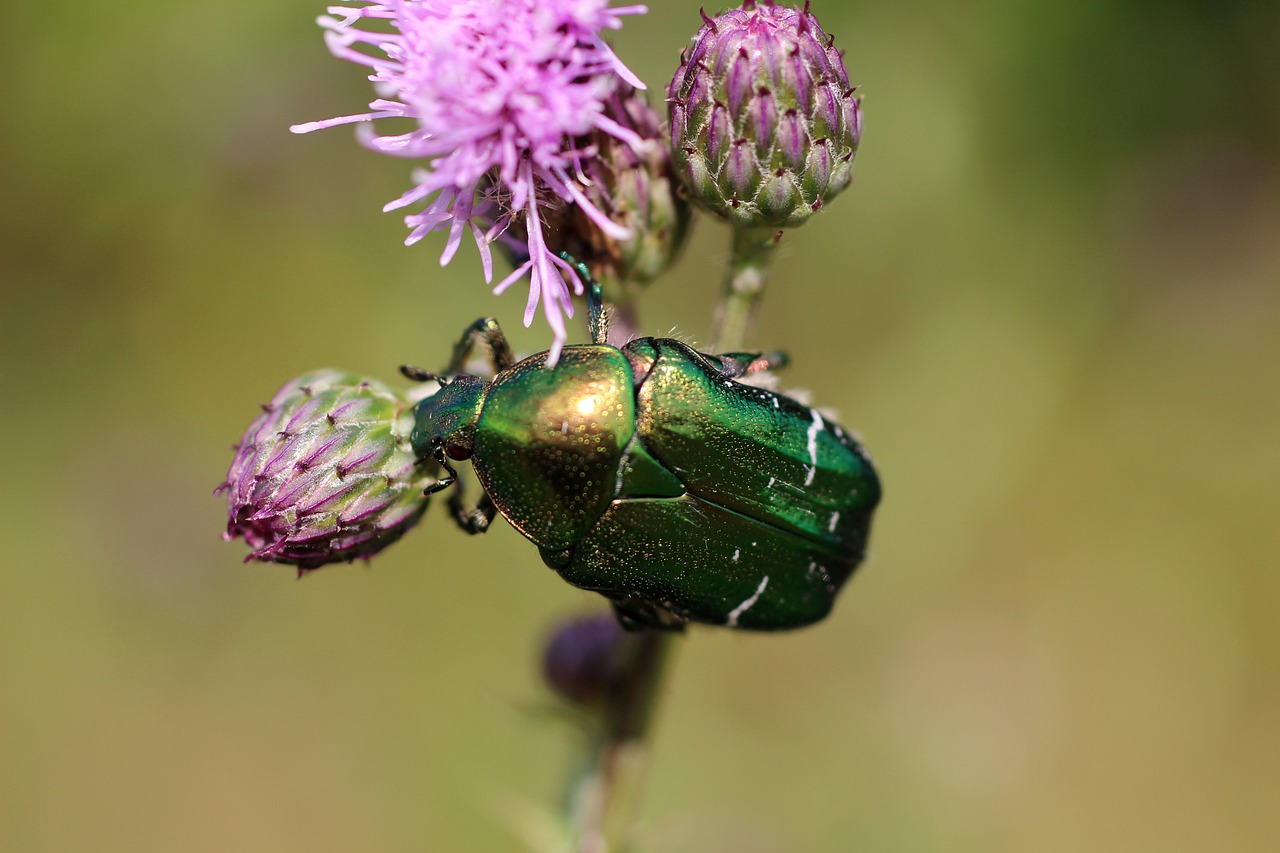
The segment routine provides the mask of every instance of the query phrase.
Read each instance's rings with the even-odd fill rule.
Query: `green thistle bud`
[[[435,480],[417,464],[409,440],[413,425],[412,404],[379,382],[333,369],[308,373],[284,385],[244,434],[226,479],[216,492],[227,491],[230,515],[224,539],[242,537],[253,550],[247,558],[296,565],[301,571],[372,555],[396,540],[419,520],[428,505],[422,491]]]
[[[743,7],[707,19],[686,51],[669,88],[672,152],[675,169],[695,202],[739,227],[793,227],[801,224],[848,185],[861,131],[860,108],[840,55],[805,4],[804,10],[745,1]]]
[[[631,143],[600,131],[594,131],[588,141],[598,154],[583,160],[583,172],[589,183],[582,189],[586,198],[610,220],[627,229],[632,236],[620,239],[608,236],[584,214],[579,205],[562,205],[548,217],[548,244],[585,262],[599,279],[645,284],[658,276],[675,260],[685,240],[691,218],[688,203],[679,195],[673,178],[668,143],[662,133],[661,118],[640,93],[628,86],[606,99],[603,116],[635,135]]]

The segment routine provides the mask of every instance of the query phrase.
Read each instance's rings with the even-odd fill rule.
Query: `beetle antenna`
[[[608,330],[608,315],[605,309],[602,289],[600,285],[593,277],[587,264],[577,259],[565,251],[560,251],[559,256],[573,266],[585,286],[588,305],[588,325],[593,344],[602,344],[606,342]]]
[[[449,383],[447,380],[435,374],[418,367],[408,364],[399,366],[400,373],[406,378],[412,381],[423,382],[428,382],[432,381],[437,382],[443,386]]]

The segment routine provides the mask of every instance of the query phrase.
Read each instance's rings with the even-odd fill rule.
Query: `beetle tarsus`
[[[437,375],[416,366],[404,364],[399,367],[400,373],[406,378],[412,381],[423,382],[435,381],[436,382],[442,382],[442,378]]]
[[[448,488],[453,485],[456,481],[454,477],[450,476],[441,479],[425,488],[423,492],[423,496],[429,496]]]
[[[790,362],[786,352],[776,351],[768,353],[723,353],[718,355],[725,372],[725,376],[730,379],[778,369],[786,366]]]
[[[455,523],[468,534],[475,535],[487,532],[497,512],[496,506],[487,494],[483,495],[473,507],[466,507],[463,503],[461,490],[457,490],[450,498],[450,509]]]
[[[435,462],[446,470],[447,475],[429,486],[424,491],[424,496],[428,496],[436,493],[448,488],[457,482],[458,476],[456,471],[449,462],[441,448],[434,456]]]

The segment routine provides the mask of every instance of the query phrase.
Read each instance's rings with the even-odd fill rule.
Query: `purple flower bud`
[[[696,203],[740,227],[792,227],[800,225],[850,183],[852,162],[861,134],[860,109],[841,57],[806,5],[802,10],[747,0],[741,7],[704,21],[668,89],[673,165]]]
[[[379,382],[332,369],[308,373],[284,385],[244,434],[225,482],[215,491],[228,493],[229,519],[224,539],[243,537],[252,550],[247,559],[293,564],[303,572],[326,564],[371,556],[393,542],[420,519],[428,504],[422,490],[435,479],[416,462],[409,440],[413,425],[412,404]]]
[[[629,637],[612,613],[573,618],[558,625],[546,643],[543,659],[543,674],[546,681],[560,696],[573,703],[588,706],[596,704],[617,688],[624,672],[624,653]]]

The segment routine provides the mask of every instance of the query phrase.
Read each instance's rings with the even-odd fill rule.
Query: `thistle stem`
[[[566,796],[567,853],[624,853],[629,847],[634,820],[638,814],[647,762],[647,737],[674,632],[646,630],[622,635],[611,657],[618,666],[599,705],[592,708],[585,749],[571,777]],[[607,343],[620,348],[638,335],[639,321],[633,292],[620,282],[604,279],[600,281],[609,313]]]
[[[621,654],[625,656],[624,676],[606,700],[580,770],[575,776],[568,796],[572,851],[579,853],[623,853],[629,846],[631,828],[639,807],[647,758],[647,735],[672,639],[671,632],[646,631],[626,636]]]
[[[595,717],[595,723],[583,759],[573,776],[566,800],[571,853],[625,853],[630,844],[633,822],[638,812],[647,760],[647,736],[674,634],[666,631],[645,631],[627,636],[620,653],[624,659],[621,677]],[[713,325],[714,352],[741,351],[751,327],[781,232],[766,227],[734,230],[730,267]],[[609,341],[619,346],[633,334],[636,324],[633,304],[627,299],[614,301],[615,322]]]
[[[713,325],[713,352],[720,353],[739,350],[744,346],[753,323],[769,270],[782,232],[772,228],[735,228],[733,232],[731,260],[720,303],[717,308]]]

